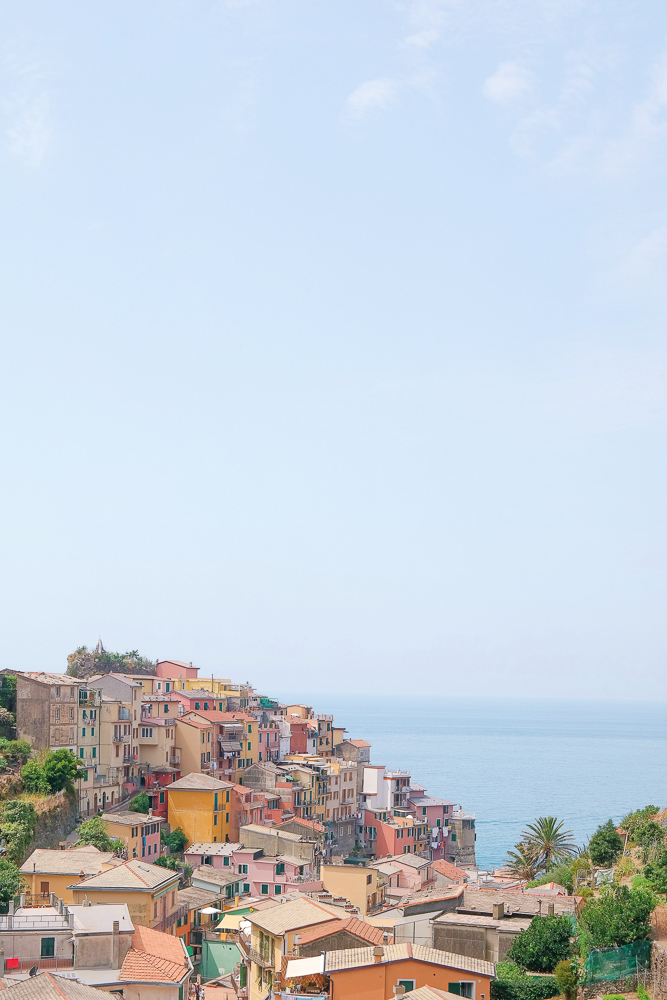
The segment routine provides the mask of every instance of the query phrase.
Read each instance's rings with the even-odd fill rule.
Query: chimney
[[[118,920],[114,920],[112,926],[112,969],[120,969],[120,945],[119,922]]]
[[[381,946],[376,946],[373,951],[374,960],[375,964],[381,963],[384,955],[384,948]]]
[[[152,807],[149,807],[147,816],[150,818],[153,816],[153,811]]]
[[[394,997],[403,997],[405,994],[405,987],[402,985],[397,985],[393,987]]]
[[[555,909],[554,902],[549,902],[547,906],[547,914],[551,916],[554,916]]]
[[[504,901],[499,903],[495,903],[492,905],[493,919],[495,920],[499,920],[503,919],[504,915]]]
[[[90,900],[88,898],[86,894],[84,897],[83,904],[81,904],[85,907],[90,907],[92,904]]]

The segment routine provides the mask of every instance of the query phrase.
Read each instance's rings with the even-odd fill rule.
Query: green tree
[[[144,791],[135,797],[131,802],[128,809],[131,811],[147,814],[150,807],[150,800],[148,794]]]
[[[7,905],[24,887],[24,882],[22,877],[16,864],[5,858],[0,858],[0,902],[2,911],[7,913]]]
[[[576,1000],[578,983],[578,973],[576,963],[571,960],[563,959],[555,967],[554,974],[559,990],[566,1000]]]
[[[525,843],[520,842],[515,845],[515,851],[508,851],[508,856],[506,862],[506,866],[511,874],[520,879],[524,879],[531,880],[535,878],[536,872],[536,861],[532,852]]]
[[[590,900],[581,913],[578,921],[580,942],[583,954],[587,954],[592,948],[609,947],[616,947],[649,937],[651,927],[650,916],[657,903],[657,897],[648,889],[643,887],[631,888],[625,885],[603,886],[599,897]]]
[[[615,824],[610,818],[605,824],[601,824],[590,839],[589,848],[590,857],[594,864],[609,868],[617,859],[623,850],[623,840],[617,832]]]
[[[31,794],[46,795],[50,794],[51,790],[45,774],[43,765],[36,760],[29,760],[23,767],[21,771],[21,776],[25,790]]]
[[[634,840],[641,847],[648,851],[657,846],[664,846],[665,842],[665,829],[659,823],[652,821],[647,821],[635,827]],[[3,751],[0,746],[0,753]]]
[[[0,683],[0,706],[11,713],[15,715],[16,711],[16,698],[17,680],[16,675],[4,674]]]
[[[6,841],[6,855],[9,861],[18,864],[22,862],[29,846],[34,837],[38,816],[33,804],[18,799],[14,799],[4,803],[0,817],[0,836]]]
[[[531,888],[546,884],[553,881],[564,887],[571,893],[573,888],[573,872],[571,866],[566,864],[562,864],[550,869],[538,878],[533,880],[528,883],[527,887]]]
[[[528,928],[517,935],[506,957],[521,967],[534,972],[552,972],[559,961],[568,957],[570,953],[570,939],[572,935],[572,923],[567,917],[551,915],[542,916],[536,915]]]
[[[551,816],[539,817],[533,824],[529,824],[522,834],[522,841],[526,846],[526,852],[534,858],[537,869],[548,869],[572,857],[578,850],[572,836],[572,831],[563,829],[564,823]]]
[[[70,750],[62,749],[49,752],[44,761],[44,773],[52,793],[62,790],[73,791],[73,780],[78,777],[80,773],[74,756]]]
[[[188,839],[181,827],[179,827],[167,834],[161,830],[161,841],[168,847],[172,854],[181,853],[188,842]]]
[[[91,844],[101,851],[115,851],[122,850],[124,846],[123,842],[116,838],[111,838],[107,832],[104,820],[99,816],[95,816],[81,823],[78,833],[79,844]]]
[[[654,892],[663,894],[667,893],[667,851],[663,851],[645,865],[643,874],[648,884]]]
[[[627,831],[629,839],[635,842],[635,836],[637,827],[645,823],[659,812],[659,807],[652,805],[649,805],[630,813],[623,817],[620,824],[621,828]]]
[[[515,964],[509,961],[504,961],[497,964],[496,969],[497,978],[491,982],[491,1000],[546,1000],[557,995],[559,991],[555,978],[551,976],[539,976],[529,975]]]

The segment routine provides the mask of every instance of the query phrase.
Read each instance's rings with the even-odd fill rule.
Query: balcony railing
[[[7,966],[7,971],[15,973],[27,973],[32,967],[37,966],[39,972],[66,970],[73,970],[73,958],[60,957],[42,958],[38,958],[24,958],[16,959],[19,965],[13,966]]]
[[[269,958],[252,948],[249,948],[249,957],[251,961],[265,969],[274,969],[273,957]]]
[[[113,739],[113,743],[121,743],[125,741],[130,739],[129,735],[114,734]]]
[[[155,925],[153,929],[160,931],[165,931],[180,919],[187,916],[189,910],[187,905],[177,908],[173,913],[162,919],[159,923]]]

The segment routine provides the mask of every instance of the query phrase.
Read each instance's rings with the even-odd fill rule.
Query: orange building
[[[328,952],[323,956],[325,963],[324,974],[330,978],[330,1000],[384,1000],[394,996],[393,986],[404,986],[406,995],[411,991],[428,986],[474,1000],[490,1000],[490,984],[495,975],[495,967],[492,963],[440,951],[417,944],[402,943],[391,945]]]

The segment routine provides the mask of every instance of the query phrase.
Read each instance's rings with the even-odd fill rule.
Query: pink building
[[[302,892],[323,891],[323,884],[312,871],[311,865],[301,859],[285,855],[273,856],[266,856],[261,849],[241,848],[233,851],[232,870],[244,879],[243,891],[258,897],[279,895],[296,890]]]
[[[258,727],[258,758],[259,762],[271,761],[278,762],[280,758],[280,744],[281,732],[280,728],[273,723],[261,724]]]
[[[197,679],[199,667],[193,667],[192,663],[187,663],[180,661],[164,660],[166,661],[159,661],[156,665],[156,676],[164,678]]]
[[[448,837],[450,833],[450,820],[455,807],[455,803],[428,795],[425,788],[419,785],[413,784],[410,789],[409,807],[415,816],[421,819],[425,819],[430,830],[430,843],[431,855],[433,859],[440,859],[444,857]]]
[[[384,865],[394,869],[399,868],[398,879],[393,878],[393,884],[408,892],[418,891],[431,887],[434,883],[434,875],[431,862],[427,859],[413,854],[406,853],[387,858],[382,858],[370,863],[369,867],[376,868],[382,870]]]

